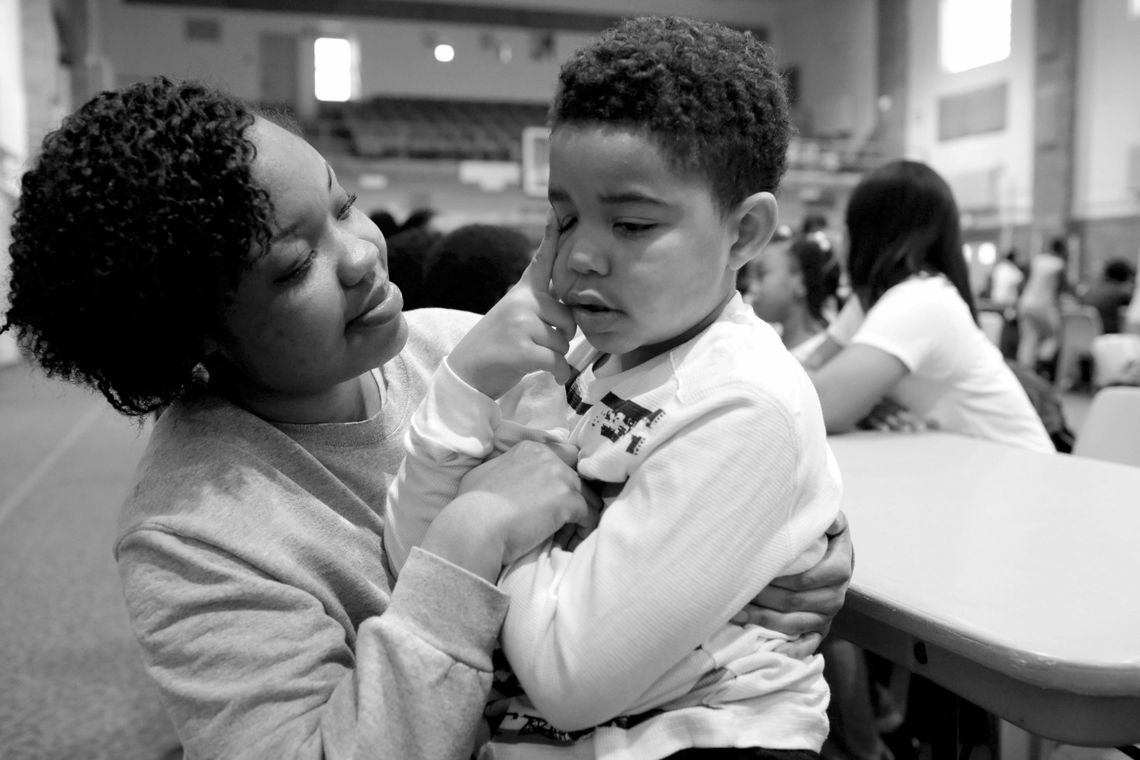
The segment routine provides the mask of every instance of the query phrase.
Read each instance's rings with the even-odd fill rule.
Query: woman
[[[1030,259],[1028,277],[1017,304],[1020,329],[1017,359],[1022,366],[1031,371],[1038,371],[1055,361],[1059,346],[1061,323],[1061,293],[1071,290],[1065,274],[1067,262],[1067,245],[1064,239],[1058,237],[1051,241],[1049,249],[1041,251]]]
[[[865,315],[848,344],[812,372],[829,433],[849,431],[883,399],[899,405],[941,429],[1040,451],[1055,451],[1044,427],[1022,387],[998,351],[977,326],[975,308],[961,245],[957,205],[946,182],[926,165],[911,161],[893,161],[868,174],[854,189],[846,211],[849,243],[848,266],[852,289]]]
[[[387,278],[384,239],[318,153],[300,137],[215,89],[161,79],[95,97],[48,137],[34,167],[25,176],[13,231],[10,308],[6,320],[45,371],[95,387],[122,413],[139,416],[161,410],[121,517],[116,553],[132,625],[189,757],[390,757],[467,758],[476,742],[507,598],[493,586],[501,567],[568,523],[593,524],[595,499],[561,458],[574,455],[530,443],[472,470],[392,586],[381,540],[385,491],[400,462],[403,431],[438,363],[475,318],[439,309],[402,315],[400,292]],[[850,543],[844,533],[820,565],[784,585],[810,590],[768,589],[744,616],[795,633],[826,630],[850,578]]]

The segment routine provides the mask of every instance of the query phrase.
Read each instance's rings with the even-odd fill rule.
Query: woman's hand
[[[550,293],[550,278],[557,252],[559,234],[552,210],[548,215],[543,239],[534,258],[517,283],[503,297],[468,333],[453,350],[447,360],[453,372],[470,385],[491,398],[497,398],[515,385],[528,373],[540,370],[550,371],[561,385],[568,381],[571,372],[565,356],[576,327],[571,311]]]
[[[736,623],[755,623],[794,637],[790,641],[780,644],[777,650],[795,657],[806,657],[815,651],[829,631],[833,619],[843,605],[854,567],[854,550],[846,517],[841,511],[827,532],[828,546],[823,558],[813,567],[799,574],[777,578],[756,597],[754,601],[732,619]]]
[[[898,432],[921,432],[933,426],[916,415],[906,407],[888,398],[883,398],[875,406],[857,425],[858,429]]]
[[[549,444],[526,440],[517,444],[506,452],[474,468],[463,478],[458,496],[435,518],[422,544],[423,548],[493,582],[503,567],[519,558],[567,525],[575,525],[586,531],[597,525],[602,501],[578,476],[573,467],[577,456],[576,448],[566,444]]]

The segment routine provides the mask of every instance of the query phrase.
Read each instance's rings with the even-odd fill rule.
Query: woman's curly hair
[[[272,209],[267,193],[254,183],[249,170],[256,151],[244,132],[255,121],[252,111],[235,98],[204,85],[160,79],[97,95],[46,137],[36,162],[25,174],[12,228],[10,301],[5,324],[46,373],[91,386],[101,392],[118,412],[139,416],[162,407],[205,381],[200,366],[210,337],[221,335],[221,316],[248,264],[269,244]]]
[[[599,40],[578,51],[562,66],[549,120],[555,133],[562,126],[601,125],[647,133],[681,174],[701,176],[709,183],[713,197],[723,214],[754,192],[775,192],[786,167],[787,146],[792,132],[784,77],[776,70],[770,48],[750,34],[715,23],[677,17],[641,17],[625,20],[603,33]]]

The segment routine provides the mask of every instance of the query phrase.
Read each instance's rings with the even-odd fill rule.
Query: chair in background
[[[1090,349],[1093,363],[1093,385],[1095,389],[1116,385],[1140,385],[1140,335],[1119,333],[1111,333],[1098,336],[1093,341]]]
[[[1062,321],[1059,351],[1054,378],[1056,387],[1064,392],[1082,384],[1083,379],[1081,369],[1082,360],[1091,361],[1091,347],[1094,339],[1103,332],[1099,314],[1094,307],[1083,305],[1064,308],[1062,315]]]
[[[1085,418],[1078,431],[1072,453],[1074,455],[1140,467],[1140,387],[1112,386],[1098,391],[1090,404]]]

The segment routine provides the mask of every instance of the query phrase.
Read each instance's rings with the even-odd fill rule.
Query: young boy
[[[785,655],[781,634],[730,620],[765,584],[817,562],[825,547],[825,530],[838,511],[840,485],[813,386],[774,332],[745,306],[735,288],[736,273],[765,246],[776,223],[775,191],[782,173],[790,129],[784,88],[766,47],[746,33],[678,17],[625,20],[564,64],[551,114],[550,199],[554,220],[528,273],[453,350],[412,424],[407,461],[389,496],[385,543],[396,569],[469,467],[523,437],[575,445],[578,471],[607,504],[596,528],[586,536],[562,534],[504,570],[499,585],[512,596],[501,644],[525,695],[513,699],[489,749],[494,757],[668,757],[688,749],[702,757],[767,757],[766,750],[817,753],[828,731],[821,658]],[[552,378],[564,385],[568,405],[535,405],[535,387]]]

